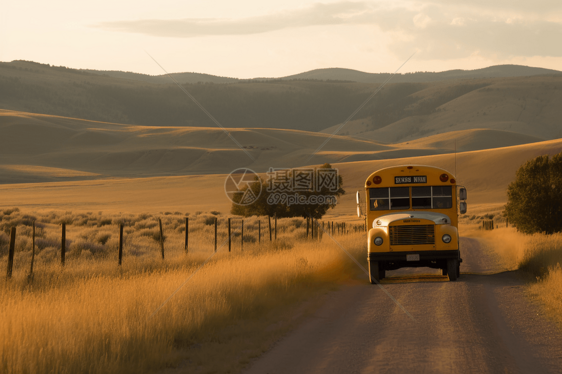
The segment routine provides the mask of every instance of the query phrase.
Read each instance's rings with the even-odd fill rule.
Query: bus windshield
[[[370,211],[385,210],[426,209],[449,209],[453,207],[452,196],[452,186],[417,186],[413,187],[391,187],[369,188]]]

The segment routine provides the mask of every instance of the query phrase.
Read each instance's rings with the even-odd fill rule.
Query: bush
[[[103,245],[101,245],[93,243],[83,240],[78,240],[73,243],[70,247],[70,251],[80,254],[84,251],[89,251],[91,255],[92,254],[104,253],[105,249]]]
[[[540,232],[545,232],[549,234],[562,231],[562,222],[559,218],[562,211],[562,152],[550,158],[546,156],[540,156],[527,162],[519,168],[516,174],[516,180],[508,186],[508,202],[505,209],[507,218],[519,231],[529,234]]]
[[[215,221],[215,217],[205,217],[204,221],[205,225],[214,225]]]

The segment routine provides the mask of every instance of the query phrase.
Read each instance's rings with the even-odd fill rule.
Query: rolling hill
[[[185,176],[115,179],[46,183],[12,184],[0,185],[0,208],[17,206],[24,207],[32,207],[37,210],[57,210],[123,212],[144,212],[155,213],[167,211],[195,212],[216,210],[227,214],[230,209],[230,202],[224,192],[224,183],[226,175],[222,174]],[[469,214],[475,208],[483,205],[497,206],[506,202],[505,188],[515,177],[515,172],[520,165],[530,158],[547,154],[552,155],[562,151],[562,139],[502,148],[458,153],[456,159],[456,175],[458,182],[468,189]],[[455,158],[450,155],[435,155],[431,156],[374,161],[348,162],[333,165],[341,172],[347,193],[339,201],[336,209],[330,212],[326,219],[347,219],[355,215],[354,191],[363,191],[365,179],[372,171],[388,166],[410,164],[420,164],[436,166],[455,172]]]
[[[545,140],[558,137],[559,93],[562,88],[562,75],[548,70],[515,66],[500,66],[472,71],[454,71],[421,75],[445,77],[437,80],[426,79],[422,82],[402,82],[394,80],[383,88],[355,117],[355,122],[363,124],[362,137],[385,143],[399,143],[417,138],[445,132],[481,128],[489,128],[536,136]],[[98,72],[70,69],[23,61],[0,63],[0,108],[4,109],[134,125],[157,126],[212,127],[214,123],[175,85],[149,76],[123,72]],[[229,79],[228,81],[214,80],[215,83],[187,83],[183,85],[225,128],[268,128],[289,129],[318,132],[342,123],[378,87],[379,83],[287,79],[242,81]],[[173,75],[183,82],[195,82],[193,73],[180,73]],[[359,132],[350,124],[341,131],[345,135]]]
[[[3,135],[3,147],[0,156],[0,183],[44,182],[62,180],[102,179],[109,177],[140,177],[227,173],[241,167],[248,167],[258,172],[266,172],[270,167],[281,168],[299,167],[310,164],[335,163],[427,156],[454,152],[455,141],[459,152],[511,146],[542,141],[537,137],[501,130],[478,129],[459,131],[436,135],[398,144],[384,144],[354,136],[333,136],[329,134],[294,130],[255,128],[237,128],[228,130],[228,134],[216,127],[177,127],[139,126],[79,119],[66,117],[0,110],[0,131]],[[318,154],[312,155],[315,150],[328,139],[330,139]],[[229,136],[234,137],[244,148],[240,149]]]
[[[562,75],[561,71],[555,70],[516,65],[498,65],[474,70],[452,70],[441,72],[419,72],[402,74],[398,73],[392,77],[392,83],[423,83],[443,81],[448,80],[471,79],[497,78],[518,77],[545,75]],[[324,69],[317,69],[281,78],[286,80],[299,79],[336,80],[366,83],[382,83],[391,77],[391,73],[368,73],[351,69],[335,68],[328,68]]]

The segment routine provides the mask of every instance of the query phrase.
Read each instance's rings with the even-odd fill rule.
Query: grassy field
[[[519,232],[514,228],[504,228],[488,231],[477,230],[474,228],[464,231],[471,235],[483,238],[487,244],[498,256],[502,263],[503,267],[509,270],[522,269],[530,278],[528,291],[529,295],[543,304],[551,316],[562,325],[562,233],[547,235],[542,234],[526,235]]]
[[[244,252],[240,245],[239,223],[233,221],[234,238],[231,254],[226,244],[225,219],[219,215],[219,251],[214,256],[214,214],[199,212],[190,216],[190,252],[185,255],[183,241],[185,215],[179,212],[162,214],[167,259],[161,260],[156,217],[148,215],[123,215],[107,216],[102,213],[73,214],[69,212],[52,212],[34,216],[26,212],[11,209],[2,211],[0,240],[1,268],[6,269],[7,236],[4,230],[16,224],[18,228],[14,274],[12,280],[0,282],[0,303],[3,307],[0,325],[0,373],[143,373],[179,367],[190,372],[236,372],[266,349],[296,321],[295,307],[358,273],[358,269],[326,234],[321,241],[306,239],[306,227],[301,219],[287,219],[278,221],[278,240],[270,243],[266,229],[262,231],[262,243],[258,245],[256,217],[244,221]],[[334,237],[360,261],[366,262],[364,232]],[[29,282],[27,275],[31,253],[30,222],[37,221],[37,254],[33,281]],[[117,267],[117,225],[120,221],[126,224],[123,266]],[[67,222],[67,260],[64,268],[59,264],[60,242],[60,225],[61,221]],[[262,230],[266,222],[262,217]]]

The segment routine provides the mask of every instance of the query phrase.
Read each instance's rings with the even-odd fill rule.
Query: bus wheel
[[[458,260],[452,259],[448,260],[447,261],[447,272],[449,276],[449,280],[452,281],[456,281],[458,276]]]
[[[380,271],[379,262],[377,261],[369,261],[369,275],[370,283],[372,284],[376,284],[380,279]]]

